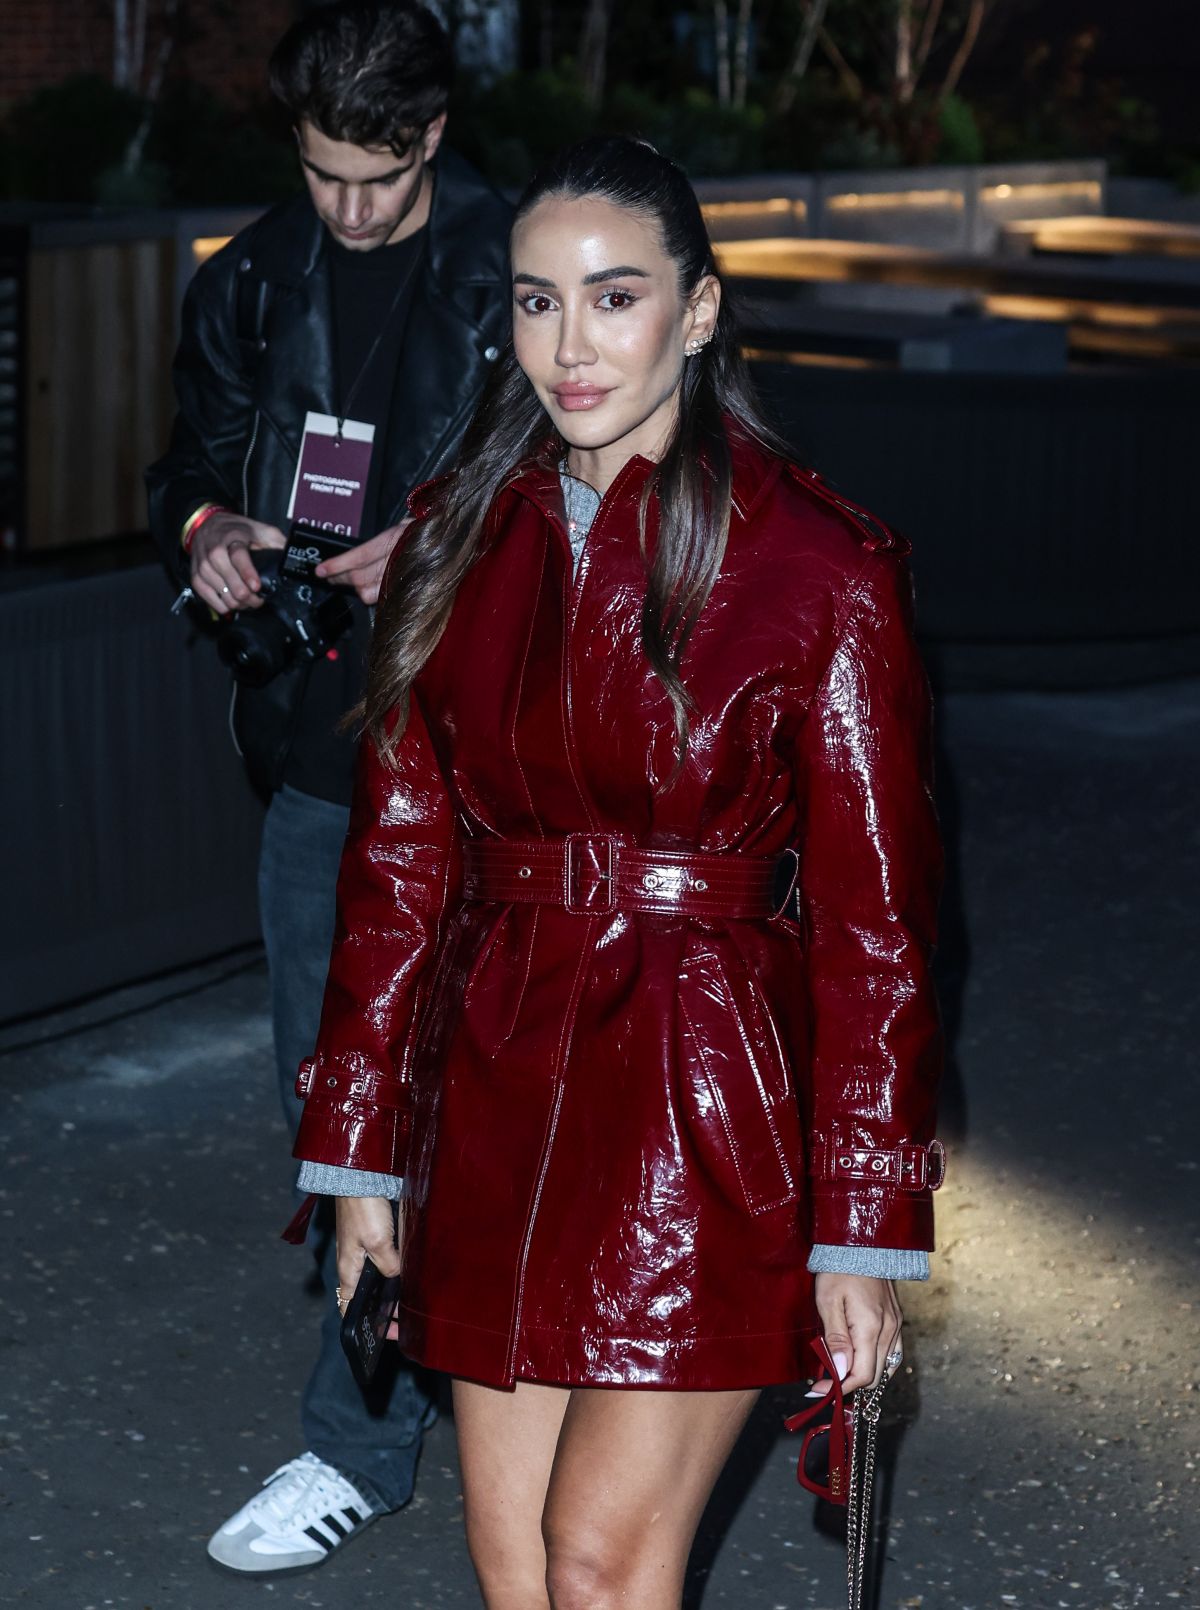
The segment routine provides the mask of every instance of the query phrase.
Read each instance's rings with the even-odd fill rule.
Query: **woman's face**
[[[680,295],[678,267],[664,252],[656,221],[644,214],[595,197],[569,199],[547,197],[517,223],[512,240],[514,283],[514,339],[516,355],[557,429],[572,448],[594,454],[619,446],[622,461],[637,452],[657,458],[673,425],[686,344],[708,338],[715,324],[720,286],[709,276],[686,299]]]

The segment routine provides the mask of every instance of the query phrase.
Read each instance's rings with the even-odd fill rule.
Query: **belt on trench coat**
[[[789,904],[797,878],[800,857],[791,849],[774,856],[757,856],[735,851],[708,853],[641,848],[609,833],[576,833],[558,839],[532,840],[476,838],[464,845],[463,897],[469,900],[549,904],[586,917],[626,912],[763,921],[780,915]]]

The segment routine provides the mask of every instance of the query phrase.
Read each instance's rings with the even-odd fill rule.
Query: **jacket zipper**
[[[256,408],[251,436],[243,461],[241,478],[242,500],[242,514],[249,519],[248,502],[248,474],[250,461],[255,448],[261,420],[261,412]]]

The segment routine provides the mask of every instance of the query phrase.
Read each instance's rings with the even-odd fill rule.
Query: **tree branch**
[[[726,0],[713,0],[714,31],[716,58],[717,99],[720,106],[729,106],[731,99],[731,89],[728,26],[728,13]]]
[[[850,66],[827,29],[823,25],[819,29],[819,40],[823,50],[838,76],[843,88],[852,100],[860,103],[865,97],[864,87],[861,79]]]
[[[795,101],[799,84],[808,69],[829,4],[829,0],[804,0],[805,10],[804,19],[789,66],[777,89],[775,97],[775,110],[783,114],[790,110]]]
[[[940,108],[955,90],[977,40],[989,0],[971,0],[971,7],[963,36],[948,69],[945,79],[935,99],[935,106]]]
[[[733,105],[742,109],[746,103],[748,80],[749,42],[753,0],[739,0],[739,5],[735,38],[733,86]]]

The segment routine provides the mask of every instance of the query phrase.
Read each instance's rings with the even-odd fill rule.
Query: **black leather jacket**
[[[147,471],[150,528],[171,575],[182,587],[190,567],[179,542],[183,523],[198,505],[213,500],[284,530],[305,416],[309,410],[334,413],[330,274],[323,244],[325,229],[305,194],[269,210],[198,269],[185,298],[174,376],[179,408],[167,454]],[[511,290],[506,262],[512,208],[466,162],[444,147],[436,159],[426,265],[413,294],[401,360],[415,428],[393,443],[379,482],[379,529],[401,520],[410,489],[442,471],[453,458],[491,364],[510,336]],[[278,676],[263,689],[238,688],[233,726],[252,780],[265,791],[277,788],[306,679],[302,670]]]

